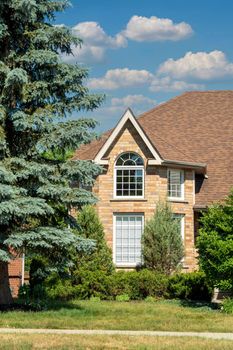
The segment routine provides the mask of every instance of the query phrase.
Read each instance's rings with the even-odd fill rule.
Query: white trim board
[[[162,160],[152,144],[144,132],[130,109],[127,109],[125,113],[123,115],[119,122],[105,143],[99,151],[95,157],[94,161],[99,164],[105,165],[106,163],[106,159],[102,159],[109,148],[120,132],[127,121],[129,120],[135,128],[142,139],[150,151],[153,156],[155,160],[154,159],[153,163],[159,165],[162,163]]]

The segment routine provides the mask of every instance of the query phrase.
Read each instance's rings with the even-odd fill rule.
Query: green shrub
[[[32,296],[34,292],[34,288],[37,288],[37,286],[42,286],[44,282],[49,275],[48,264],[47,260],[44,257],[40,256],[34,256],[31,261],[30,263],[29,278],[31,292]]]
[[[146,302],[151,303],[156,301],[156,299],[155,298],[151,296],[147,296],[144,300]]]
[[[184,273],[176,274],[170,277],[168,283],[167,294],[168,292],[168,297],[172,298],[176,298],[190,300],[197,300],[210,301],[211,297],[211,288],[208,286],[205,274],[202,272],[194,272],[190,273]]]
[[[90,299],[91,302],[100,302],[101,301],[100,297],[96,297],[92,296]]]
[[[58,299],[63,300],[69,300],[75,297],[75,289],[72,285],[70,279],[61,279],[59,275],[57,273],[53,273],[47,278],[45,282],[45,286],[46,296],[50,299],[54,300]]]
[[[197,240],[197,247],[198,249],[200,266],[205,273],[212,287],[217,287],[224,290],[233,291],[233,270],[232,266],[233,246],[233,188],[231,192],[224,202],[217,203],[209,207],[207,211],[204,212],[200,220],[201,226]]]
[[[89,299],[94,296],[95,297],[99,297],[102,299],[109,299],[110,295],[110,290],[108,281],[108,277],[105,272],[101,271],[89,271],[85,269],[81,269],[77,271],[76,270],[77,275],[74,276],[75,280],[74,291],[75,289],[75,296],[80,299]]]
[[[22,286],[20,286],[18,294],[18,301],[23,304],[27,304],[29,302],[30,298],[30,286],[25,284]]]
[[[230,314],[233,314],[233,299],[229,298],[226,298],[223,302],[222,308],[223,312]]]
[[[117,295],[128,294],[131,300],[140,300],[144,299],[148,296],[158,297],[165,295],[167,286],[167,277],[164,275],[154,273],[156,272],[150,271],[145,269],[140,271],[120,271],[115,273],[108,278],[109,282],[110,292],[113,297],[116,297]]]
[[[121,295],[117,295],[116,297],[116,301],[123,302],[127,302],[131,299],[130,298],[128,294],[123,294]]]

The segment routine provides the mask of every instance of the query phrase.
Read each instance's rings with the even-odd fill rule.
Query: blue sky
[[[229,0],[141,0],[72,0],[73,6],[57,16],[56,23],[72,27],[75,34],[83,39],[84,43],[82,50],[74,50],[74,56],[70,58],[64,57],[67,62],[73,63],[77,62],[90,68],[90,78],[88,82],[91,91],[106,94],[106,99],[103,106],[89,115],[100,122],[99,131],[105,130],[114,126],[126,108],[131,107],[133,111],[137,115],[185,91],[198,90],[233,89],[233,23],[232,19],[233,7],[233,1]]]

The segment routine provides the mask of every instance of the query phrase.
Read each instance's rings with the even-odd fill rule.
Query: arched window
[[[144,188],[144,164],[142,159],[137,153],[128,152],[120,155],[116,161],[115,166],[115,197],[143,197],[144,193],[143,194]]]

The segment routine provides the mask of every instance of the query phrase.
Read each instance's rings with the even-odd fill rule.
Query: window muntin
[[[119,157],[116,162],[116,166],[143,166],[143,162],[142,158],[138,155],[134,153],[130,152],[126,153],[124,153],[120,156]]]
[[[118,214],[114,216],[115,220],[115,226],[114,255],[114,261],[118,267],[120,265],[127,266],[134,266],[141,263],[141,238],[143,229],[144,221],[144,216],[141,214]]]
[[[175,169],[169,169],[168,172],[168,197],[171,198],[183,198],[184,196],[184,174],[183,170]]]
[[[115,193],[116,197],[143,197],[144,183],[144,172],[143,161],[141,157],[137,154],[128,152],[123,154],[117,159],[115,167]]]

